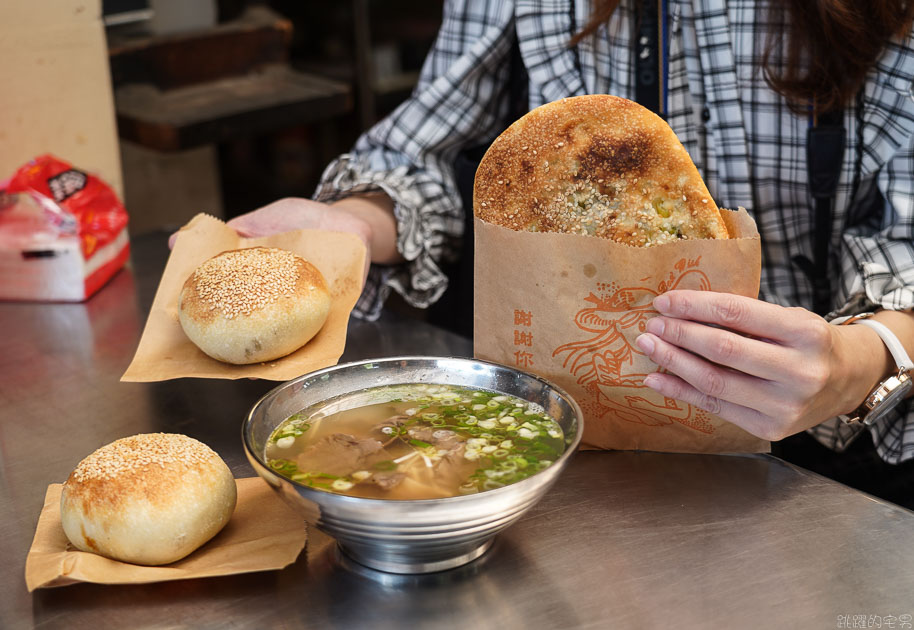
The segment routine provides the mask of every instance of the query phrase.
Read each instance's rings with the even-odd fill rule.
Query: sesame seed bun
[[[268,361],[282,357],[300,348],[317,334],[325,322],[330,311],[331,297],[324,278],[318,269],[302,258],[288,251],[276,248],[254,247],[223,252],[206,261],[185,281],[179,298],[178,309],[179,321],[188,338],[210,357],[227,363],[246,364]]]
[[[596,236],[635,246],[655,245],[686,238],[729,238],[720,212],[686,151],[666,121],[635,102],[608,95],[589,95],[563,99],[532,110],[509,127],[491,144],[476,172],[474,195],[474,214],[482,220],[515,230],[574,233]]]
[[[76,548],[126,562],[144,565],[158,565],[170,563],[187,556],[219,532],[229,520],[236,504],[237,492],[234,478],[223,460],[205,444],[184,435],[158,433],[137,435],[117,440],[100,448],[80,462],[64,484],[61,496],[61,521],[67,537]]]

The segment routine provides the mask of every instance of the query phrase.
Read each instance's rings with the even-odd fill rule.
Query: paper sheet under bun
[[[251,364],[280,358],[300,348],[317,334],[327,319],[331,304],[331,297],[322,273],[309,262],[291,252],[278,248],[254,247],[223,252],[205,261],[186,280],[179,298],[178,315],[181,326],[189,339],[211,358],[234,364]]]
[[[219,455],[203,443],[184,435],[156,433],[137,435],[120,439],[100,448],[84,459],[71,474],[62,488],[60,510],[63,529],[71,543],[78,549],[126,562],[143,565],[160,565],[170,563],[185,557],[216,535],[230,519],[236,505],[237,491],[233,475]]]

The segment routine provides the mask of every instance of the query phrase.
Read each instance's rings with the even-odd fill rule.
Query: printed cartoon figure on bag
[[[680,401],[664,397],[662,401],[642,384],[647,372],[639,371],[638,356],[645,356],[634,344],[634,339],[645,330],[646,321],[657,314],[652,305],[652,300],[661,293],[678,288],[710,290],[710,280],[699,268],[700,257],[694,260],[680,259],[667,276],[655,283],[650,283],[651,277],[643,278],[643,286],[621,287],[614,283],[597,283],[597,292],[591,292],[584,300],[588,304],[575,315],[575,326],[588,336],[583,339],[563,344],[554,350],[552,357],[564,356],[563,365],[588,395],[578,403],[589,412],[598,417],[611,416],[623,421],[659,427],[677,422],[697,431],[709,434],[714,432],[708,413]]]

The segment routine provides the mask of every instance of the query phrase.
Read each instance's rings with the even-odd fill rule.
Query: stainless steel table
[[[238,478],[253,475],[240,446],[242,415],[274,382],[183,379],[150,385],[118,382],[133,354],[167,254],[163,234],[135,239],[132,264],[86,304],[0,304],[0,628],[398,628],[851,628],[855,622],[911,627],[914,613],[914,514],[766,456],[709,456],[619,452],[579,452],[556,488],[520,522],[500,535],[492,550],[475,563],[453,571],[423,576],[395,576],[362,569],[339,556],[333,541],[312,529],[306,552],[283,571],[136,586],[77,585],[26,593],[24,565],[48,483],[62,482],[80,459],[104,443],[139,432],[181,432],[206,442],[222,455]],[[471,355],[470,341],[401,315],[388,314],[379,323],[352,322],[344,360],[400,354]]]

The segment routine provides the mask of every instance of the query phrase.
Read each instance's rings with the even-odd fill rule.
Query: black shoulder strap
[[[635,94],[635,101],[658,115],[663,115],[662,92],[661,58],[660,23],[662,19],[657,0],[637,0],[635,8],[635,17],[631,38],[632,48]]]
[[[814,311],[824,316],[831,310],[831,289],[828,272],[834,198],[840,177],[845,149],[845,129],[843,125],[843,110],[820,115],[816,124],[807,130],[807,165],[809,189],[814,205],[813,250],[812,259],[802,255],[794,256],[793,261],[805,274],[813,286]]]

